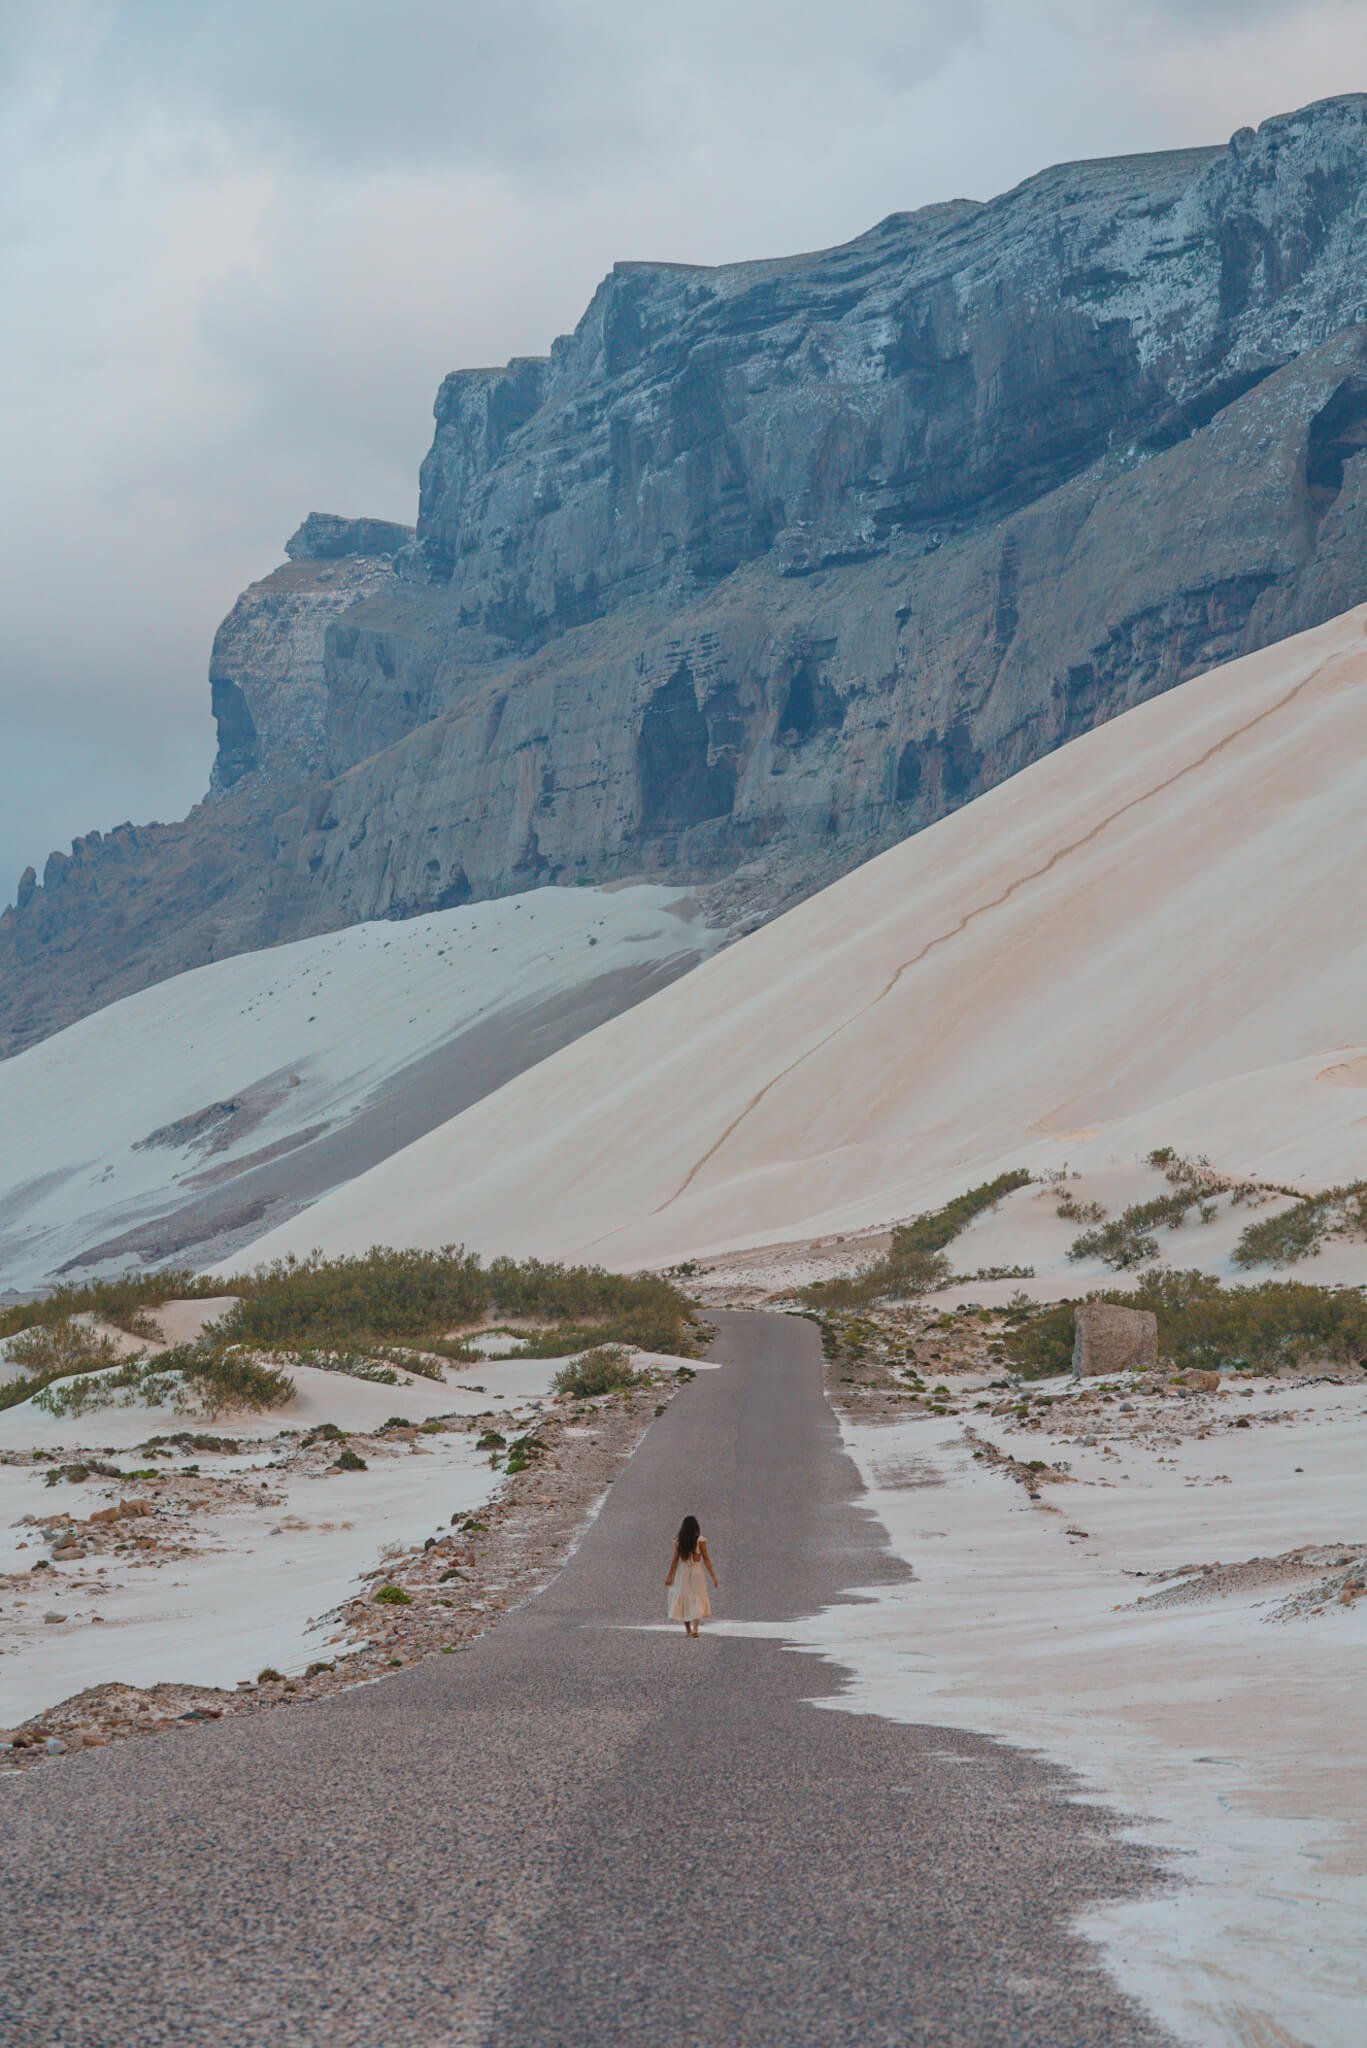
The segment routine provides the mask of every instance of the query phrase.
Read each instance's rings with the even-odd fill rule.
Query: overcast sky
[[[211,634],[242,586],[281,560],[283,540],[311,508],[411,520],[436,387],[447,369],[539,352],[577,321],[597,281],[617,258],[727,261],[847,240],[890,212],[958,195],[986,198],[1059,159],[1209,142],[1308,100],[1367,86],[1366,0],[438,0],[0,0],[0,383],[7,412],[0,483],[0,905],[23,867],[87,828],[180,815],[203,792],[213,748],[206,673]]]

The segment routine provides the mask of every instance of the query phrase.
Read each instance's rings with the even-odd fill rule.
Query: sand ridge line
[[[775,1087],[885,1000],[909,971],[986,915],[1013,899],[1022,889],[1048,875],[1060,863],[1092,843],[1112,825],[1194,773],[1242,737],[1286,709],[1329,669],[1346,658],[1342,651],[1324,659],[1280,698],[1225,734],[1182,767],[1110,812],[1077,838],[1056,849],[1044,863],[1015,878],[1001,893],[965,913],[950,929],[934,936],[897,968],[874,997],[843,1020],[765,1083],[747,1102],[702,1156],[693,1164],[675,1191],[650,1214],[661,1215],[679,1201],[702,1171]],[[619,1233],[612,1231],[593,1241],[594,1246]]]

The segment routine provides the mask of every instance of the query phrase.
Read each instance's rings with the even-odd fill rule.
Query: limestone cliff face
[[[211,708],[218,728],[218,749],[211,777],[211,793],[219,795],[253,772],[277,780],[310,775],[323,766],[326,699],[324,636],[332,617],[380,590],[393,576],[393,556],[414,539],[413,529],[376,520],[351,520],[312,513],[286,544],[286,563],[244,592],[216,634],[210,659]]]
[[[962,201],[892,218],[844,249],[728,268],[620,265],[551,357],[450,376],[439,393],[415,536],[362,521],[334,547],[324,521],[291,564],[248,592],[218,638],[212,672],[221,743],[213,796],[167,846],[83,847],[0,921],[0,1025],[14,1041],[111,992],[110,969],[63,965],[98,948],[101,920],[153,921],[116,968],[148,980],[200,946],[222,949],[541,882],[654,871],[703,882],[740,922],[762,916],[891,839],[918,828],[1077,732],[1209,665],[1367,599],[1367,99],[1352,96],[1281,117],[1221,148],[1060,167],[985,205]]]

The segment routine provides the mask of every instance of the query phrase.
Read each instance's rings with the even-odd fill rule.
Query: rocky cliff
[[[714,268],[619,265],[551,357],[452,375],[439,392],[415,535],[374,522],[306,521],[286,567],[247,593],[220,634],[212,664],[220,746],[211,797],[185,824],[79,843],[0,920],[0,1024],[10,1046],[189,960],[378,915],[398,915],[529,884],[646,873],[699,881],[739,922],[752,921],[1138,699],[1367,598],[1367,99],[1354,95],[1270,121],[1219,148],[1057,167],[987,205],[961,201],[891,218],[853,244],[817,255]]]

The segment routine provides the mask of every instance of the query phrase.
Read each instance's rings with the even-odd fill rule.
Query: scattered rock
[[[44,1623],[49,1624],[61,1624],[67,1620],[67,1616],[64,1612],[50,1611],[44,1615]]]
[[[140,1498],[128,1498],[103,1509],[93,1511],[89,1518],[90,1523],[107,1525],[123,1520],[150,1516],[153,1511],[150,1502]]]

